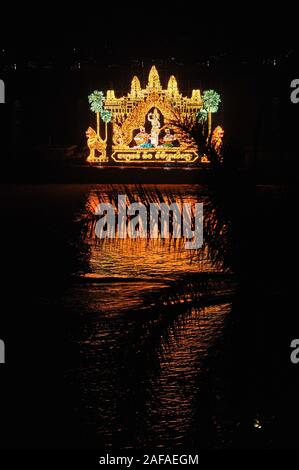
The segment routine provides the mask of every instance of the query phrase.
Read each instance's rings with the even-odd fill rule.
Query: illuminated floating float
[[[169,79],[167,89],[162,88],[158,72],[155,66],[151,67],[146,87],[142,88],[137,75],[132,79],[130,92],[125,96],[117,98],[114,90],[108,90],[106,96],[100,91],[96,91],[89,95],[91,110],[97,114],[97,130],[89,127],[86,133],[88,147],[90,151],[86,161],[91,164],[107,163],[122,164],[152,163],[159,166],[163,166],[167,163],[173,162],[181,164],[199,162],[207,164],[209,160],[205,154],[200,155],[197,143],[185,129],[178,124],[186,119],[191,120],[201,119],[209,121],[208,130],[211,134],[211,113],[216,111],[212,108],[207,111],[199,89],[194,89],[189,97],[185,97],[179,91],[176,78],[172,75]],[[108,139],[108,124],[112,134],[112,139]],[[104,124],[104,131],[101,127],[101,120]]]

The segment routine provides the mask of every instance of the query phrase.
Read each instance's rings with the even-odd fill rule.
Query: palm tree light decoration
[[[96,90],[88,96],[88,100],[90,104],[90,108],[92,112],[96,113],[97,125],[97,134],[100,138],[100,115],[103,111],[103,106],[105,99],[103,92]]]
[[[107,139],[107,124],[111,121],[112,117],[112,113],[110,111],[102,109],[101,113],[101,117],[105,124],[105,138],[104,140],[106,143]]]
[[[201,108],[198,112],[197,114],[197,118],[200,123],[203,124],[207,121],[208,112],[207,111],[205,108]]]
[[[219,105],[221,101],[220,95],[215,91],[211,89],[212,90],[208,90],[204,91],[202,99],[203,99],[203,109],[199,113],[204,110],[206,111],[208,118],[208,138],[211,134],[212,128],[212,113],[214,113],[218,111]],[[203,116],[204,112],[202,115]]]

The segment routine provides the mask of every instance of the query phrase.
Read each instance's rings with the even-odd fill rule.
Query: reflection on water
[[[296,406],[299,388],[297,372],[289,360],[289,344],[298,328],[298,317],[293,310],[298,284],[293,275],[294,266],[298,265],[294,247],[296,234],[291,223],[295,213],[295,193],[288,196],[274,188],[270,191],[242,191],[242,183],[235,188],[217,187],[214,195],[201,186],[146,186],[142,188],[95,185],[8,185],[2,188],[1,211],[3,221],[0,236],[3,272],[0,332],[7,346],[9,366],[1,371],[0,403],[1,427],[5,431],[0,446],[17,448],[90,447],[111,449],[163,447],[203,448],[220,447],[296,447],[298,415]],[[111,240],[97,241],[93,235],[91,205],[100,199],[113,200],[118,191],[138,197],[141,190],[147,199],[204,202],[204,248],[195,253],[182,249],[182,240]],[[277,213],[283,213],[289,227],[277,225]],[[19,353],[24,354],[26,367]]]
[[[169,326],[166,332],[167,336],[163,335],[161,339],[161,344],[158,358],[159,364],[158,374],[150,379],[154,390],[147,403],[146,429],[152,429],[146,444],[154,447],[160,445],[171,448],[172,444],[188,444],[188,433],[198,394],[198,376],[202,364],[206,356],[209,347],[221,331],[224,319],[230,308],[230,304],[222,304],[217,306],[211,306],[201,309],[193,309],[189,312],[184,312],[178,320]]]
[[[137,292],[143,292],[156,286],[166,285],[168,281],[178,279],[187,273],[210,273],[224,271],[224,247],[226,242],[225,225],[222,221],[217,221],[217,215],[206,192],[202,190],[202,194],[198,194],[198,190],[188,186],[180,187],[172,186],[158,187],[121,187],[113,186],[107,188],[103,187],[91,190],[87,197],[86,209],[78,218],[82,221],[87,221],[84,231],[86,243],[90,244],[89,272],[85,272],[85,279],[95,283],[109,279],[110,283],[118,281],[131,282],[131,284],[118,284],[117,291],[123,293],[118,298],[118,305],[124,295],[126,308],[130,307],[130,297],[134,300]],[[98,202],[112,202],[116,207],[118,194],[127,194],[129,202],[141,201],[145,204],[161,202],[165,202],[170,205],[173,201],[178,204],[189,203],[193,207],[196,202],[203,202],[205,215],[205,233],[210,241],[210,246],[205,238],[203,247],[199,250],[185,250],[185,238],[134,239],[128,238],[123,240],[118,238],[99,240],[95,235],[95,223],[94,212]],[[215,244],[220,248],[220,253],[215,253]],[[110,292],[115,291],[116,287],[112,284]],[[130,290],[130,295],[125,294]],[[215,238],[217,243],[213,244]]]
[[[83,428],[96,436],[97,445],[120,448],[155,446],[170,447],[174,445],[188,444],[188,433],[196,408],[201,364],[206,360],[210,346],[221,333],[225,318],[230,309],[233,287],[231,278],[219,254],[217,259],[210,255],[208,241],[200,251],[184,250],[184,239],[155,239],[95,240],[91,220],[96,202],[100,200],[112,200],[118,192],[139,196],[140,188],[123,188],[98,186],[87,193],[86,207],[77,218],[84,222],[83,237],[89,248],[89,269],[64,293],[63,302],[67,309],[79,311],[81,316],[81,327],[79,337],[81,361],[79,370],[74,373],[80,384],[80,402],[79,413]],[[142,189],[149,200],[157,195],[165,201],[204,202],[207,230],[220,231],[220,236],[225,246],[225,229],[223,224],[217,228],[216,213],[210,210],[211,202],[207,194],[198,188],[186,187],[163,187]]]

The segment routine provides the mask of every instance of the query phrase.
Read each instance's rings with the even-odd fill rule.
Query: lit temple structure
[[[183,96],[179,90],[176,78],[172,75],[169,79],[167,88],[163,90],[156,67],[152,65],[146,87],[142,88],[137,75],[132,79],[130,92],[125,96],[119,98],[115,96],[115,90],[108,90],[106,95],[103,99],[103,110],[111,119],[112,137],[111,148],[107,144],[111,139],[107,139],[107,120],[103,119],[105,123],[105,138],[101,137],[98,117],[98,132],[90,127],[86,133],[88,146],[90,151],[87,161],[92,164],[102,162],[115,162],[119,164],[142,163],[161,165],[171,162],[182,163],[207,162],[207,157],[198,155],[198,149],[193,139],[176,123],[181,122],[185,119],[195,119],[196,115],[203,105],[200,90],[193,90],[190,97]]]

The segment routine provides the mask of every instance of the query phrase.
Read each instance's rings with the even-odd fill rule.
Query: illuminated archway
[[[194,141],[183,130],[176,126],[176,122],[185,117],[195,116],[202,106],[200,90],[193,90],[190,98],[182,95],[179,90],[177,81],[173,75],[169,78],[167,89],[163,89],[157,69],[154,65],[150,71],[147,85],[143,89],[137,75],[132,78],[131,89],[127,96],[117,98],[114,90],[108,90],[103,108],[112,114],[112,140],[111,159],[117,162],[151,162],[162,163],[166,161],[181,162],[192,162],[198,160],[198,151]],[[159,145],[159,140],[156,139],[154,147],[148,148],[130,147],[135,131],[145,126],[146,118],[152,108],[156,108],[163,117],[163,128],[170,127],[177,134],[179,144],[175,147]],[[95,154],[89,156],[89,162],[96,162],[103,161],[103,156]],[[110,159],[105,155],[105,160]]]

